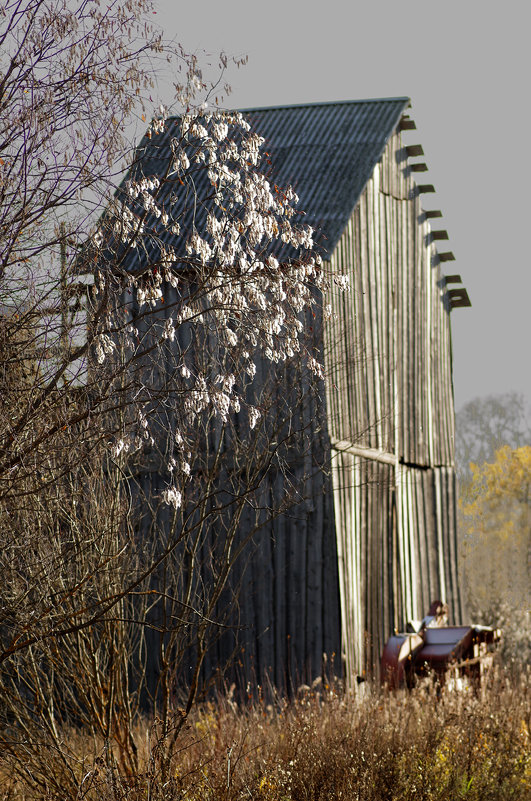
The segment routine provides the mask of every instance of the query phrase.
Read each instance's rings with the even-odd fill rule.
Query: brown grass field
[[[64,754],[49,748],[49,757],[34,768],[32,787],[31,746],[24,766],[2,754],[0,800],[5,801],[44,799],[51,801],[205,801],[331,801],[337,799],[368,801],[456,801],[461,798],[473,801],[529,801],[531,797],[531,673],[525,670],[516,677],[494,672],[481,690],[441,691],[429,685],[391,695],[363,684],[356,696],[347,695],[335,687],[318,683],[312,688],[300,688],[297,700],[269,703],[251,696],[247,704],[236,705],[228,695],[197,707],[170,749],[171,731],[162,737],[156,722],[139,724],[135,734],[139,768],[133,775],[123,775],[111,746],[92,741],[81,732],[63,732]]]

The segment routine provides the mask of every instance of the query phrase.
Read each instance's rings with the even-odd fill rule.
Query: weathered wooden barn
[[[321,672],[323,653],[335,654],[335,668],[348,678],[376,671],[383,645],[393,628],[403,629],[408,619],[422,617],[435,597],[447,602],[455,620],[461,615],[456,546],[456,489],[454,459],[454,415],[450,315],[452,308],[470,304],[458,276],[444,274],[454,255],[443,250],[448,234],[438,226],[439,212],[422,210],[422,195],[435,190],[420,180],[426,168],[421,145],[404,145],[403,132],[416,128],[408,113],[408,97],[247,110],[252,127],[265,137],[276,183],[295,187],[308,223],[320,232],[318,244],[332,272],[349,275],[351,290],[343,293],[333,282],[325,300],[331,314],[318,333],[326,377],[326,408],[321,411],[323,430],[315,445],[326,468],[313,477],[311,491],[296,511],[275,517],[255,536],[253,557],[238,577],[238,630],[240,668],[244,676],[259,679],[266,672],[278,686],[313,678]],[[207,662],[211,669],[233,650],[235,632],[221,639]],[[272,473],[264,477],[263,494],[278,498],[284,492],[281,475]],[[157,157],[150,142],[148,174],[157,170]],[[245,535],[246,517],[243,513],[240,526]]]

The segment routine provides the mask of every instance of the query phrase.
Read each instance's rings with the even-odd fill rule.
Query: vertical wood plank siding
[[[265,477],[251,506],[245,506],[238,524],[238,533],[234,548],[251,532],[256,532],[236,563],[215,614],[208,615],[222,625],[212,627],[210,647],[203,665],[203,677],[207,682],[217,675],[224,678],[228,686],[234,680],[242,691],[249,681],[253,687],[269,680],[280,692],[291,692],[304,682],[311,681],[322,673],[324,653],[336,674],[341,673],[340,614],[337,553],[330,481],[321,469],[308,478],[301,467],[293,469],[292,481],[306,486],[303,501],[272,520],[270,512],[286,494],[285,474],[271,470]],[[201,537],[203,544],[197,556],[198,571],[195,577],[194,614],[190,614],[188,637],[193,652],[194,632],[208,603],[211,574],[216,564],[216,538],[222,522],[217,518],[214,526],[206,524]],[[148,651],[147,679],[150,692],[155,695],[159,674],[159,612],[156,608],[149,621],[154,628],[146,632]],[[166,509],[153,507],[139,522],[143,537],[158,538],[172,533]],[[141,498],[159,497],[166,482],[159,472],[150,471],[138,477]],[[182,582],[186,581],[184,547],[176,550],[174,559],[183,564]],[[185,660],[183,671],[176,679],[186,686],[190,679]],[[158,572],[153,578],[153,586],[162,589]]]
[[[338,589],[338,567],[331,488],[324,486],[329,482],[320,470],[308,480],[307,497],[302,503],[265,524],[255,535],[240,564],[236,565],[230,584],[231,588],[238,588],[236,611],[231,613],[230,628],[218,639],[205,666],[207,675],[230,661],[236,647],[238,657],[227,673],[227,681],[235,680],[242,687],[246,682],[263,683],[266,677],[281,691],[293,691],[301,683],[311,681],[322,672],[324,653],[335,662],[335,671],[340,672],[340,609]],[[261,489],[263,509],[272,509],[286,493],[285,475],[270,473],[264,480]],[[239,527],[243,535],[255,526],[253,510],[246,508]],[[302,471],[292,479],[304,483]]]
[[[301,359],[280,367],[264,358],[256,358],[257,373],[254,382],[247,387],[249,401],[263,411],[260,423],[250,433],[245,416],[234,415],[227,427],[205,414],[203,434],[194,443],[198,452],[197,486],[205,486],[200,470],[208,464],[208,455],[219,447],[223,448],[222,469],[209,477],[212,515],[195,526],[201,494],[190,501],[190,505],[172,523],[168,508],[159,502],[168,481],[167,463],[171,449],[167,433],[175,428],[169,409],[151,453],[144,452],[132,482],[138,507],[138,531],[147,548],[160,549],[173,536],[181,542],[174,552],[174,582],[171,595],[180,599],[191,570],[187,568],[193,540],[202,543],[194,554],[193,605],[187,620],[188,647],[194,651],[194,633],[205,619],[216,621],[209,631],[210,647],[202,667],[205,681],[217,675],[243,690],[249,681],[253,687],[267,679],[281,691],[290,691],[322,674],[324,654],[335,661],[335,672],[340,673],[341,632],[337,552],[324,386],[308,370]],[[177,354],[186,352],[188,365],[209,357],[206,348],[201,348],[201,328],[193,333],[189,324],[180,327],[166,364],[158,366],[163,373],[152,380],[163,384],[174,370]],[[149,619],[153,630],[146,633],[148,647],[148,688],[155,697],[160,672],[161,640],[157,633],[164,625],[162,604],[156,604]],[[215,610],[209,608],[212,579],[222,562],[227,532],[234,533],[233,554],[244,544]],[[309,345],[322,342],[322,324],[319,313],[308,311]],[[235,460],[233,428],[242,435],[241,440],[256,443]],[[186,664],[176,681],[188,684],[193,657]],[[170,303],[177,302],[177,291],[167,288],[168,305],[160,310],[161,321]],[[153,575],[153,587],[163,591],[163,569]],[[268,469],[261,469],[264,453],[271,453]],[[193,336],[195,348],[188,347]],[[247,471],[253,478],[247,483]]]
[[[330,261],[331,271],[349,274],[351,291],[344,294],[333,284],[329,300],[334,316],[325,329],[325,352],[329,430],[333,446],[333,483],[342,612],[342,646],[347,678],[377,667],[383,644],[394,628],[403,628],[408,619],[422,617],[436,596],[448,602],[455,619],[461,615],[455,544],[454,420],[449,309],[445,286],[428,221],[423,220],[420,199],[408,169],[400,134],[395,132],[364,191]]]

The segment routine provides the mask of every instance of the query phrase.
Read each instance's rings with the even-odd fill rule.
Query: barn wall
[[[445,283],[437,255],[404,154],[400,134],[393,135],[365,190],[331,259],[332,271],[350,275],[351,291],[343,294],[334,284],[328,297],[334,316],[325,330],[325,352],[329,429],[334,450],[334,499],[340,558],[340,581],[342,597],[343,648],[350,672],[360,673],[378,662],[382,646],[394,627],[402,628],[410,617],[423,617],[432,599],[439,596],[448,602],[456,619],[461,615],[455,548],[455,481],[453,460],[454,420],[449,309]]]
[[[249,549],[242,565],[241,588],[238,599],[238,630],[223,637],[213,657],[215,662],[223,664],[234,643],[238,643],[238,659],[231,673],[236,679],[239,675],[262,682],[268,676],[278,689],[290,692],[304,682],[310,682],[322,673],[324,653],[331,661],[337,658],[336,672],[340,671],[340,609],[339,605],[337,559],[331,492],[327,492],[323,482],[324,474],[320,471],[307,481],[307,496],[304,501],[268,523],[254,538],[253,547]],[[285,476],[272,473],[265,478],[262,490],[265,502],[278,503],[279,496],[286,492]],[[244,516],[240,527],[243,534],[252,521]],[[293,478],[301,483],[305,480],[300,473]]]
[[[247,387],[247,401],[263,411],[258,426],[251,432],[245,413],[233,415],[224,427],[206,414],[204,430],[192,447],[192,470],[187,507],[170,523],[167,508],[157,503],[169,478],[164,468],[175,410],[166,407],[152,455],[145,453],[137,474],[139,505],[139,538],[146,543],[164,542],[173,535],[182,542],[172,555],[175,578],[170,594],[177,599],[170,614],[161,603],[152,613],[154,633],[149,635],[148,676],[152,694],[156,693],[159,670],[160,638],[156,631],[164,625],[162,617],[186,620],[186,645],[192,658],[184,661],[177,680],[185,684],[189,681],[196,633],[205,618],[216,622],[208,630],[209,646],[201,675],[206,682],[217,676],[244,689],[249,681],[254,686],[269,681],[280,691],[289,691],[323,673],[323,653],[330,662],[336,657],[335,672],[340,672],[341,635],[337,551],[330,469],[330,443],[327,430],[324,387],[298,358],[283,367],[256,356],[257,375]],[[169,381],[193,335],[183,326],[153,378],[154,383]],[[213,577],[229,550],[233,563],[224,590],[214,608],[209,607]],[[193,609],[186,612],[178,605],[189,577],[186,565],[194,552]],[[220,473],[207,473],[207,454],[221,448]],[[322,329],[315,314],[308,313],[319,336]],[[203,508],[202,498],[210,494],[212,508]],[[159,590],[161,578],[156,574],[152,584]],[[194,351],[187,352],[187,362],[191,367]],[[195,521],[200,513],[205,520],[198,526]],[[169,289],[168,299],[176,300]]]
[[[223,665],[237,644],[238,658],[232,670],[233,679],[263,681],[266,676],[281,690],[291,691],[302,682],[310,681],[322,673],[324,653],[330,662],[337,657],[336,672],[341,670],[339,655],[341,647],[338,565],[330,465],[330,443],[326,422],[326,402],[324,386],[309,371],[304,362],[297,359],[285,366],[272,365],[269,360],[256,356],[257,373],[250,388],[250,402],[264,411],[264,435],[257,450],[261,452],[271,449],[276,452],[255,493],[251,493],[241,518],[238,537],[243,539],[256,530],[230,581],[231,587],[238,587],[238,598],[231,624],[235,627],[221,637],[210,657],[210,666]],[[309,311],[307,325],[311,343],[322,334],[319,318]]]
[[[274,514],[286,492],[286,474],[270,469],[249,504],[234,503],[224,518],[216,514],[203,527],[196,552],[191,607],[187,610],[178,604],[189,576],[186,550],[190,537],[186,536],[174,555],[176,571],[170,587],[163,586],[163,569],[153,576],[151,587],[166,590],[178,603],[157,604],[151,612],[147,632],[147,680],[151,695],[156,698],[160,667],[160,647],[164,639],[169,659],[177,658],[184,648],[190,657],[179,658],[176,685],[187,685],[192,677],[198,629],[206,617],[213,622],[207,631],[208,648],[202,670],[204,686],[222,681],[228,687],[234,681],[242,692],[249,682],[252,687],[273,685],[281,692],[293,692],[301,683],[311,681],[323,672],[323,654],[336,674],[341,671],[340,650],[340,614],[336,544],[331,490],[326,492],[327,476],[320,470],[305,478],[303,465],[292,469],[290,483],[298,485],[303,501],[290,505],[285,514]],[[235,559],[225,588],[215,608],[210,608],[212,572],[219,569],[222,560],[216,555],[234,514],[241,514],[232,546],[233,556],[243,543],[241,555]],[[145,513],[142,523],[142,537],[166,539],[171,535],[171,523],[166,508],[157,508],[153,517]],[[148,472],[139,477],[145,497],[159,497],[165,483],[159,472]],[[160,626],[186,618],[188,624],[175,645],[170,645],[170,636],[160,639]],[[183,526],[180,516],[176,526]]]

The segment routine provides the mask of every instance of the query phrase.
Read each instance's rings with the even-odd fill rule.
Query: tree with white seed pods
[[[159,770],[168,771],[168,753],[201,689],[209,646],[230,621],[226,611],[237,599],[237,585],[227,579],[261,527],[303,499],[309,468],[298,473],[290,468],[288,456],[295,440],[300,455],[318,427],[321,364],[306,324],[309,314],[319,319],[319,296],[327,281],[293,189],[274,185],[262,168],[264,142],[240,113],[222,111],[214,101],[218,84],[205,81],[196,57],[165,41],[150,23],[150,0],[104,3],[94,0],[9,0],[0,10],[0,510],[2,591],[0,597],[1,742],[15,772],[35,792],[45,787],[50,797],[78,797],[81,776],[64,735],[65,725],[81,726],[106,748],[106,762],[126,776],[138,767],[134,727],[141,705],[157,709]],[[132,119],[142,124],[154,93],[157,70],[169,63],[175,77],[175,107],[158,107],[139,146],[132,151],[126,142]],[[263,496],[263,477],[272,469],[285,475],[287,491],[279,507]],[[158,676],[146,675],[146,649],[158,650]],[[150,541],[138,541],[141,516],[150,520]],[[187,691],[176,714],[176,692]],[[115,188],[125,164],[128,176]],[[220,56],[220,76],[228,63]]]

